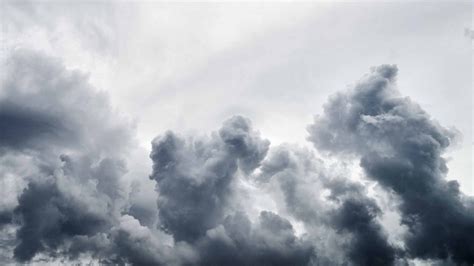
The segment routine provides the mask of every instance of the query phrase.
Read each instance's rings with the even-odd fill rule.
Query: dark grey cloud
[[[111,264],[154,265],[192,265],[196,264],[198,256],[191,246],[183,242],[175,243],[174,246],[164,244],[162,239],[154,231],[147,227],[140,224],[138,220],[129,215],[125,215],[120,218],[120,223],[113,229],[111,234],[112,242],[108,247],[106,256],[102,256],[102,262],[106,264]]]
[[[331,210],[327,221],[331,227],[340,233],[342,232],[349,233],[350,237],[350,241],[343,247],[349,260],[355,265],[394,265],[404,262],[402,250],[388,241],[388,234],[379,222],[380,217],[383,214],[381,209],[373,198],[369,197],[367,189],[359,183],[351,181],[348,179],[332,178],[324,183],[330,191],[329,199],[338,202],[337,209]]]
[[[153,140],[153,149],[150,156],[154,163],[151,178],[157,181],[159,217],[162,227],[173,236],[175,240],[193,243],[199,255],[199,259],[195,262],[200,265],[307,265],[314,255],[312,245],[296,237],[291,223],[278,215],[267,211],[262,211],[256,223],[252,223],[244,212],[238,211],[233,214],[225,215],[234,212],[231,203],[235,189],[235,184],[239,174],[249,174],[257,168],[267,153],[269,142],[261,138],[258,132],[253,130],[249,120],[239,116],[235,116],[224,122],[220,130],[203,139],[187,139],[170,132]]]
[[[41,54],[27,50],[16,50],[12,55],[5,59],[2,80],[2,89],[0,93],[0,104],[1,148],[47,153],[55,157],[57,153],[67,149],[72,149],[99,155],[111,155],[130,147],[133,131],[133,125],[122,116],[111,108],[107,95],[103,92],[99,92],[88,83],[86,74],[76,71],[67,70],[58,59],[47,57]]]
[[[231,186],[239,169],[246,173],[256,168],[267,152],[269,144],[267,140],[260,138],[259,133],[252,129],[249,120],[239,116],[235,116],[225,122],[219,132],[214,132],[208,139],[185,139],[172,132],[168,132],[164,135],[156,138],[153,142],[153,147],[150,157],[153,162],[153,172],[150,178],[157,181],[159,215],[163,228],[172,234],[177,241],[193,241],[203,236],[210,229],[218,225],[221,221],[232,190]]]
[[[325,106],[323,115],[315,118],[315,123],[309,127],[310,139],[319,150],[338,155],[351,154],[360,157],[360,164],[366,174],[400,199],[399,209],[402,215],[401,223],[409,228],[404,241],[408,255],[413,258],[451,260],[458,264],[471,265],[474,261],[474,218],[473,199],[461,193],[457,182],[446,180],[447,171],[446,160],[441,156],[456,136],[455,132],[441,126],[416,104],[408,98],[401,97],[395,87],[396,66],[383,65],[372,69],[351,91],[335,95]]]
[[[2,130],[0,133],[0,145],[2,148],[13,149],[22,149],[28,147],[36,146],[38,144],[37,140],[46,141],[54,139],[67,145],[67,135],[71,136],[75,132],[70,132],[65,125],[62,124],[60,119],[42,114],[38,114],[32,110],[21,110],[22,107],[14,106],[8,106],[8,103],[3,102],[0,111],[0,123],[2,126]]]
[[[325,107],[325,112],[309,127],[310,139],[321,152],[336,156],[337,162],[330,165],[315,155],[311,149],[288,144],[270,148],[270,142],[262,137],[247,118],[236,116],[224,121],[221,128],[207,136],[185,136],[169,131],[153,139],[150,157],[153,171],[140,169],[143,176],[131,178],[128,166],[130,150],[135,146],[133,124],[112,108],[106,94],[99,92],[88,83],[87,75],[65,68],[60,61],[32,51],[17,50],[6,59],[0,97],[0,178],[5,187],[1,195],[6,200],[0,203],[0,259],[10,262],[33,263],[72,263],[84,260],[106,264],[159,265],[399,265],[414,257],[461,265],[473,263],[474,200],[460,192],[458,182],[446,180],[447,168],[442,153],[454,139],[455,133],[439,125],[409,99],[400,97],[393,84],[397,70],[392,66],[378,66],[351,90],[334,96]],[[397,204],[403,225],[408,229],[402,246],[391,243],[383,219],[385,210],[376,196],[370,194],[365,182],[380,184]],[[358,159],[370,181],[355,181],[351,172],[338,157]],[[254,208],[252,199],[267,195],[277,208]],[[155,184],[156,190],[143,188],[145,180]],[[152,197],[141,197],[145,191],[153,193]]]
[[[41,183],[31,182],[19,198],[19,204],[15,211],[21,225],[17,233],[19,243],[15,248],[14,253],[14,257],[20,261],[26,261],[30,260],[39,252],[51,252],[54,257],[54,252],[66,241],[75,236],[92,236],[105,229],[108,223],[108,217],[106,213],[100,213],[89,210],[87,206],[83,203],[70,199],[59,190],[56,183],[52,179]]]
[[[36,255],[52,258],[76,259],[84,253],[94,256],[106,250],[110,253],[115,254],[102,240],[115,236],[111,233],[120,221],[121,213],[127,211],[127,188],[123,182],[123,177],[127,172],[125,151],[129,150],[133,142],[133,125],[112,109],[105,94],[98,92],[88,84],[87,78],[84,74],[66,69],[59,60],[44,56],[40,53],[26,50],[13,51],[5,61],[5,72],[2,78],[2,87],[0,95],[0,118],[1,136],[0,147],[2,163],[1,179],[3,184],[19,183],[3,196],[10,198],[9,204],[1,204],[2,222],[2,236],[7,235],[11,227],[16,228],[16,240],[11,242],[15,247],[11,255],[17,260],[23,262],[33,261]],[[96,249],[84,248],[85,244]]]
[[[310,227],[326,228],[326,231],[334,230],[338,237],[348,239],[346,243],[342,243],[339,247],[344,262],[356,265],[391,265],[395,263],[397,250],[388,241],[386,234],[377,220],[382,211],[373,199],[366,196],[367,192],[361,184],[350,180],[347,176],[342,177],[330,172],[320,159],[308,150],[289,145],[283,145],[275,148],[262,165],[260,174],[256,177],[259,182],[269,182],[276,181],[283,195],[285,208],[290,213]],[[320,258],[320,263],[336,265],[342,263],[329,256],[324,248],[319,247],[317,251]],[[322,232],[317,232],[312,238],[317,239]],[[322,195],[326,191],[330,194]]]
[[[346,199],[331,218],[332,225],[339,231],[350,233],[352,238],[347,247],[347,257],[356,265],[394,265],[396,257],[396,249],[388,243],[386,233],[382,230],[381,226],[376,219],[381,211],[374,201],[366,198]]]
[[[12,213],[9,211],[5,211],[0,212],[0,229],[3,225],[11,223],[12,219]]]
[[[199,263],[201,265],[309,265],[316,255],[311,243],[296,237],[291,223],[287,220],[274,213],[266,211],[261,211],[257,224],[252,224],[246,215],[242,212],[238,212],[225,218],[223,224],[207,232],[206,237],[198,242],[198,249],[202,258]]]

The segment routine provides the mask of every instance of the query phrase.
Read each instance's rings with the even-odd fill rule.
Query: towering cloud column
[[[416,104],[409,99],[401,97],[395,87],[397,66],[383,65],[372,69],[352,90],[337,94],[325,105],[323,115],[315,118],[314,124],[308,128],[310,135],[309,139],[317,149],[336,156],[354,155],[360,157],[360,164],[369,178],[376,181],[389,192],[395,194],[400,200],[399,209],[402,216],[401,223],[409,228],[404,242],[409,256],[415,258],[449,260],[461,264],[474,264],[474,199],[462,194],[456,181],[446,181],[447,170],[446,162],[442,155],[455,137],[455,132],[441,126]]]
[[[197,251],[200,257],[194,264],[201,265],[307,265],[314,254],[311,245],[297,238],[290,222],[274,213],[266,211],[261,211],[257,222],[252,223],[244,210],[232,208],[233,193],[235,189],[235,183],[239,177],[252,173],[260,164],[266,155],[269,147],[269,141],[261,138],[258,132],[252,129],[250,121],[240,116],[234,116],[226,121],[218,132],[213,132],[209,138],[199,139],[187,139],[170,132],[156,138],[153,142],[153,149],[150,157],[154,163],[151,178],[157,181],[159,218],[164,230],[172,234],[175,240],[192,244]]]

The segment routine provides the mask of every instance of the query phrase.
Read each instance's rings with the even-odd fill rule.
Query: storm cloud
[[[412,258],[450,259],[456,263],[468,265],[474,263],[474,219],[473,198],[462,194],[456,181],[446,179],[447,170],[446,161],[442,156],[447,147],[455,140],[456,132],[440,125],[416,104],[408,98],[400,96],[395,86],[397,67],[392,65],[383,65],[374,68],[350,91],[335,95],[325,106],[323,115],[316,118],[314,124],[309,127],[310,137],[316,148],[336,156],[352,154],[360,158],[360,164],[369,178],[375,181],[389,192],[395,194],[400,200],[399,207],[402,217],[400,222],[408,227],[409,231],[405,237],[406,250]]]
[[[31,261],[37,255],[52,259],[77,259],[83,252],[90,255],[101,254],[104,247],[104,239],[114,236],[113,232],[118,225],[122,215],[128,208],[127,197],[128,189],[124,177],[127,171],[125,151],[129,151],[133,141],[133,124],[112,109],[105,94],[99,92],[88,84],[86,75],[79,72],[68,70],[62,65],[60,60],[45,56],[38,52],[26,50],[18,50],[11,54],[5,61],[0,98],[0,125],[2,129],[0,146],[2,166],[1,175],[3,201],[1,205],[2,221],[2,241],[13,243],[12,257],[21,262]],[[83,249],[84,243],[97,249]],[[15,239],[11,239],[10,230],[15,230]]]
[[[195,245],[200,255],[199,265],[307,265],[313,253],[311,245],[303,242],[295,236],[291,223],[276,214],[266,211],[262,211],[256,223],[252,224],[245,213],[235,209],[231,201],[238,176],[250,173],[258,167],[265,156],[269,146],[269,141],[261,138],[258,132],[253,129],[249,120],[240,116],[235,116],[224,122],[219,132],[214,132],[208,137],[201,139],[187,139],[170,132],[153,140],[153,148],[150,156],[154,163],[151,178],[157,181],[159,218],[163,229],[173,235],[174,241],[185,241]]]
[[[385,65],[375,67],[352,88],[331,97],[324,107],[324,111],[308,128],[310,141],[316,149],[290,144],[273,145],[255,128],[249,119],[239,115],[232,116],[207,135],[168,131],[158,134],[151,142],[149,157],[130,158],[137,145],[133,120],[113,109],[106,94],[90,85],[86,74],[66,68],[59,60],[34,51],[16,50],[5,61],[0,93],[0,180],[2,184],[0,210],[0,258],[7,263],[89,263],[147,265],[408,265],[416,259],[428,262],[467,265],[474,263],[474,199],[462,193],[456,181],[447,179],[448,169],[443,154],[457,136],[456,131],[441,126],[415,103],[401,96],[396,87],[397,66]],[[394,242],[386,214],[394,211],[399,215],[398,225],[403,228],[402,243]],[[149,169],[129,169],[134,160],[149,162]],[[360,173],[349,166],[356,159]],[[390,211],[382,196],[396,207]]]
[[[323,264],[340,264],[347,261],[357,265],[391,265],[395,263],[397,249],[388,243],[387,234],[376,219],[382,212],[375,201],[366,195],[367,191],[360,182],[352,181],[345,176],[340,176],[341,173],[335,173],[309,150],[289,145],[283,145],[275,148],[268,158],[263,164],[260,173],[257,177],[258,182],[275,182],[282,193],[284,208],[296,218],[302,221],[306,227],[315,229],[310,237],[325,242],[330,242],[336,239],[344,239],[334,247],[341,251],[336,257],[325,246],[318,243],[314,243],[318,256],[318,263]]]
[[[208,139],[199,140],[188,140],[181,138],[172,132],[168,132],[163,136],[156,138],[153,142],[153,147],[150,157],[153,161],[153,172],[150,178],[156,180],[159,197],[158,201],[159,215],[164,228],[172,234],[177,241],[185,240],[191,242],[204,235],[207,230],[213,228],[221,221],[232,190],[232,184],[239,169],[246,174],[256,168],[268,150],[269,141],[261,139],[258,132],[252,130],[249,119],[237,116],[226,121],[218,133],[214,132]]]

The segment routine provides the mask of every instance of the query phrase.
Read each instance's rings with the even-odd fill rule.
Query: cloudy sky
[[[474,220],[472,50],[472,2],[393,1],[305,2],[178,3],[166,2],[17,2],[1,1],[0,178],[0,256],[1,262],[65,263],[76,262],[128,263],[136,265],[369,265],[441,264],[470,265],[474,263]]]

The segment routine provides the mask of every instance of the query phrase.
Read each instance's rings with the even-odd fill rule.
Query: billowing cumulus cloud
[[[250,121],[240,116],[236,116],[226,121],[218,133],[214,133],[207,139],[184,139],[171,132],[157,138],[153,142],[153,149],[150,156],[153,161],[153,172],[150,178],[156,180],[159,197],[158,202],[159,214],[163,227],[172,234],[176,241],[193,241],[204,235],[206,231],[216,226],[222,218],[232,190],[232,185],[239,169],[246,173],[257,167],[267,151],[269,145],[268,141],[260,138],[259,134],[251,128]]]
[[[318,251],[318,262],[324,264],[340,264],[344,261],[349,261],[356,265],[390,265],[394,263],[396,258],[396,249],[388,242],[386,234],[376,219],[382,212],[373,199],[366,196],[366,191],[360,183],[351,181],[347,178],[342,178],[328,169],[321,160],[316,158],[314,154],[307,150],[288,145],[284,145],[276,148],[264,162],[257,180],[267,182],[276,182],[282,193],[284,205],[287,211],[306,225],[312,234],[312,238],[319,241],[323,240],[324,244],[318,243],[313,244]],[[336,256],[324,245],[339,238],[346,240],[336,244],[333,248],[337,248],[340,253]]]
[[[238,212],[225,218],[222,225],[207,232],[206,238],[201,240],[198,246],[202,259],[199,263],[202,265],[307,265],[311,263],[315,255],[312,245],[306,241],[296,237],[293,227],[289,221],[272,212],[262,211],[260,214],[256,223],[252,224],[245,214]]]
[[[184,241],[194,244],[200,256],[197,263],[201,265],[304,265],[309,263],[313,255],[313,250],[310,244],[296,237],[293,227],[289,221],[272,212],[262,211],[256,222],[252,223],[244,212],[234,209],[231,201],[238,177],[252,172],[259,166],[269,147],[269,142],[259,136],[258,132],[253,129],[249,120],[240,116],[235,116],[224,122],[222,128],[207,138],[199,139],[188,139],[169,132],[153,140],[153,149],[150,157],[154,161],[152,177],[157,183],[159,216],[161,224],[165,231],[171,233],[176,241]]]
[[[65,68],[58,59],[49,58],[37,53],[26,50],[18,50],[5,61],[2,77],[2,89],[0,93],[0,121],[3,129],[1,135],[1,147],[15,150],[35,152],[39,150],[50,153],[65,149],[72,149],[109,155],[130,146],[131,132],[128,124],[117,118],[118,114],[111,109],[107,96],[103,93],[98,92],[87,83],[87,75],[76,71],[70,71]]]
[[[59,60],[44,56],[40,53],[26,50],[17,50],[5,61],[0,98],[0,125],[2,129],[0,147],[2,195],[6,200],[1,204],[2,242],[12,243],[13,247],[2,249],[12,252],[11,257],[18,261],[23,262],[34,260],[35,256],[44,256],[51,258],[77,259],[83,252],[92,256],[103,253],[102,249],[109,248],[106,240],[118,234],[112,234],[121,221],[122,213],[127,211],[129,205],[127,201],[128,189],[124,177],[127,173],[126,154],[133,144],[133,124],[112,109],[105,94],[99,92],[88,84],[86,75],[66,69]],[[13,239],[10,233],[12,229],[16,232]],[[84,248],[86,246],[97,248]]]
[[[447,168],[443,153],[456,136],[455,132],[441,126],[409,99],[401,97],[395,87],[396,67],[385,65],[374,68],[350,90],[334,95],[325,106],[324,111],[309,128],[309,139],[319,152],[291,144],[271,146],[246,117],[232,116],[210,135],[198,136],[169,131],[159,134],[151,143],[151,155],[136,158],[133,122],[112,108],[107,96],[90,85],[85,74],[65,68],[59,60],[26,50],[14,50],[5,61],[0,93],[0,197],[0,259],[6,263],[89,263],[147,265],[405,265],[415,259],[434,263],[473,264],[474,200],[460,192],[458,182],[446,180]],[[388,204],[382,202],[382,197],[396,207],[403,233],[401,244],[395,241],[387,221]],[[347,163],[355,158],[363,171],[360,175]],[[150,170],[140,164],[129,165],[137,160],[150,162]]]
[[[474,263],[474,210],[473,199],[461,193],[458,182],[446,180],[447,168],[443,153],[456,136],[455,132],[441,126],[416,104],[408,98],[401,97],[395,87],[397,66],[383,65],[373,69],[350,91],[336,95],[326,104],[323,115],[315,118],[315,123],[309,127],[310,139],[319,150],[338,155],[352,154],[360,158],[360,164],[369,178],[375,181],[400,199],[399,209],[402,215],[401,223],[410,229],[405,238],[406,250],[412,258],[450,259],[456,263],[468,265]]]

